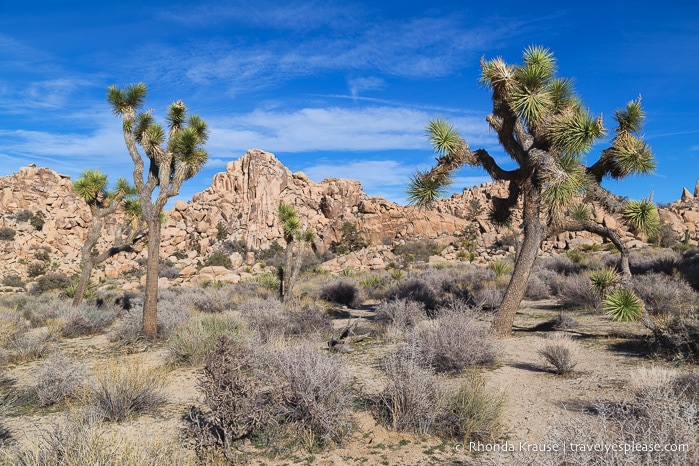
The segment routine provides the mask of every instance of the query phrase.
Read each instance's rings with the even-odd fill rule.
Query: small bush
[[[0,355],[0,360],[10,363],[27,362],[32,361],[46,357],[50,352],[53,340],[52,335],[43,328],[38,331],[26,332],[19,332],[12,335],[4,341]]]
[[[354,281],[349,279],[338,279],[328,283],[322,287],[320,294],[320,298],[326,301],[346,306],[351,308],[360,304],[360,293]]]
[[[382,361],[381,367],[387,378],[386,385],[379,395],[377,401],[377,406],[380,412],[379,417],[382,421],[393,429],[399,431],[411,431],[423,435],[430,432],[437,417],[436,407],[438,402],[439,382],[434,374],[426,365],[420,352],[416,351],[415,346],[408,346],[405,350],[391,354]]]
[[[405,299],[417,302],[422,303],[429,315],[432,315],[434,310],[438,307],[440,297],[436,289],[423,279],[416,277],[411,277],[398,284],[394,292],[389,296],[394,299]]]
[[[79,394],[83,388],[83,383],[87,374],[84,366],[78,365],[72,361],[62,353],[53,353],[42,365],[37,376],[33,390],[37,398],[39,406],[45,407],[53,405],[62,401],[73,397]]]
[[[408,241],[404,244],[396,246],[393,251],[397,256],[401,256],[405,262],[426,262],[429,260],[429,256],[436,254],[438,250],[437,244],[431,240],[411,240],[413,241]]]
[[[279,386],[270,382],[268,374],[261,367],[260,360],[250,348],[236,344],[224,335],[219,338],[216,349],[207,356],[203,373],[199,380],[198,387],[204,397],[204,404],[212,413],[206,420],[206,428],[199,422],[194,422],[189,427],[190,434],[197,440],[199,456],[212,449],[221,449],[229,460],[235,456],[231,449],[232,443],[249,436],[255,431],[276,422],[277,408],[280,402]],[[198,420],[190,416],[191,421]]]
[[[486,442],[497,438],[505,405],[505,398],[503,394],[494,392],[486,386],[484,376],[476,371],[469,371],[465,380],[461,381],[455,388],[445,390],[441,397],[439,409],[440,413],[436,425],[436,431],[440,436],[456,440],[460,442],[475,441]]]
[[[548,284],[542,279],[541,275],[533,272],[530,276],[525,293],[525,298],[531,300],[542,300],[550,298],[552,293],[550,288]]]
[[[312,306],[307,306],[300,309],[290,311],[286,313],[286,331],[288,335],[301,336],[305,335],[318,334],[324,335],[331,332],[333,328],[332,322],[326,314],[316,307]]]
[[[262,299],[260,298],[253,298],[243,302],[238,305],[238,310],[248,323],[251,329],[255,331],[261,342],[266,342],[273,341],[284,338],[286,331],[286,317],[283,304],[279,299],[273,298]]]
[[[26,222],[30,220],[34,215],[32,211],[27,209],[26,209],[19,212],[15,215],[15,219],[19,222]]]
[[[664,274],[651,272],[646,274],[633,277],[632,288],[634,292],[645,304],[649,312],[653,315],[671,316],[687,314],[699,308],[699,296],[691,287],[688,283],[675,277],[671,277]]]
[[[231,298],[229,290],[227,287],[220,288],[214,287],[199,290],[198,291],[188,296],[190,304],[195,310],[206,313],[221,313],[231,309]]]
[[[58,290],[63,290],[69,287],[73,282],[68,276],[62,273],[49,273],[39,277],[31,290],[30,294],[37,295],[51,291]],[[43,263],[43,270],[46,271],[46,264]],[[42,264],[40,263],[36,262],[32,264]]]
[[[558,292],[559,303],[566,308],[594,310],[598,310],[601,306],[601,296],[592,288],[590,279],[588,275],[582,273],[574,275],[562,277]]]
[[[489,266],[495,273],[496,277],[502,277],[511,273],[513,269],[513,265],[506,261],[500,260],[490,262]]]
[[[282,388],[282,400],[287,411],[285,421],[296,425],[289,426],[299,435],[303,435],[308,450],[333,443],[342,444],[352,430],[352,397],[350,393],[350,380],[347,374],[349,370],[339,357],[330,355],[308,344],[297,347],[287,347],[274,354],[271,362],[273,371]]]
[[[207,354],[215,348],[219,336],[226,335],[233,341],[243,344],[249,337],[249,331],[240,319],[234,316],[226,314],[210,314],[195,317],[175,331],[168,342],[168,347],[171,357],[177,362],[192,365],[202,364]]]
[[[104,419],[114,422],[118,422],[128,418],[135,414],[150,411],[162,405],[166,401],[161,391],[165,384],[164,372],[158,368],[145,368],[139,360],[111,360],[95,370],[95,383],[90,387],[87,403],[95,407]]]
[[[204,266],[219,266],[224,267],[228,269],[232,268],[232,262],[229,256],[222,252],[214,252],[206,258],[204,262]]]
[[[415,342],[417,349],[423,356],[422,360],[439,372],[457,373],[470,366],[489,366],[495,362],[496,354],[494,342],[487,328],[470,316],[470,312],[450,311],[445,311],[440,313],[436,319],[416,328],[411,335],[410,339]]]
[[[566,374],[572,371],[576,364],[575,358],[577,351],[576,345],[570,337],[564,334],[556,334],[549,338],[542,344],[538,350],[538,354],[544,358],[545,362],[554,368],[554,372],[558,375]]]
[[[27,266],[27,274],[29,278],[35,278],[45,274],[47,270],[48,266],[47,266],[46,262],[38,261],[34,261]]]
[[[12,274],[5,276],[2,280],[2,285],[5,286],[19,288],[24,288],[25,282],[17,275]]]
[[[414,327],[418,322],[426,317],[425,309],[423,304],[406,299],[397,299],[382,303],[376,308],[375,319],[385,326],[391,326],[402,331]]]
[[[66,320],[61,332],[64,337],[71,338],[80,336],[93,335],[102,331],[116,319],[116,313],[108,309],[100,309],[92,305],[85,304],[77,308],[70,308],[61,316]]]
[[[1,227],[0,230],[0,241],[13,241],[16,235],[16,231],[13,228],[9,227]]]
[[[602,303],[603,310],[615,321],[620,322],[625,322],[637,320],[642,315],[644,306],[642,302],[632,291],[625,288],[618,288],[610,292],[605,298]]]
[[[621,275],[612,267],[608,267],[603,269],[590,272],[591,288],[601,296],[604,296],[608,290],[620,283],[622,279]]]

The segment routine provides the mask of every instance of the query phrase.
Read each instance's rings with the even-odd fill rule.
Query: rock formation
[[[391,250],[394,243],[414,238],[435,239],[443,246],[455,240],[454,236],[470,226],[479,231],[477,254],[484,256],[492,252],[491,246],[505,235],[512,235],[517,230],[489,224],[487,214],[492,196],[506,196],[506,185],[502,183],[484,183],[439,201],[432,212],[399,205],[364,193],[358,181],[332,177],[315,184],[303,173],[292,173],[269,152],[253,149],[238,159],[227,164],[226,170],[214,176],[210,187],[194,195],[190,202],[179,201],[167,213],[162,232],[161,259],[168,259],[179,272],[177,279],[162,278],[163,285],[210,280],[238,281],[262,270],[251,255],[231,254],[232,270],[219,267],[201,267],[202,258],[217,250],[223,239],[244,241],[252,250],[266,249],[274,242],[284,245],[282,229],[277,217],[277,209],[280,202],[293,205],[305,226],[318,232],[314,248],[321,253],[341,239],[343,222],[352,222],[372,246],[362,253],[350,254],[327,263],[328,268],[381,268],[394,259]],[[70,275],[78,271],[80,248],[87,233],[90,217],[89,208],[73,193],[70,179],[51,170],[31,165],[12,175],[0,178],[0,212],[6,237],[0,240],[0,279],[14,274],[26,280],[28,267],[37,260],[38,251],[49,269]],[[659,210],[663,221],[678,238],[696,244],[699,221],[699,197],[690,195]],[[106,262],[95,278],[118,278],[137,287],[143,271],[141,251],[119,255]],[[564,233],[544,244],[545,251],[595,244],[603,241],[586,232]],[[628,231],[623,221],[595,209],[596,221],[617,230],[632,248],[643,244]],[[40,215],[43,224],[39,230],[28,221],[28,216]],[[118,219],[117,215],[109,221],[104,235],[111,235]],[[455,255],[454,248],[445,248],[443,256]]]

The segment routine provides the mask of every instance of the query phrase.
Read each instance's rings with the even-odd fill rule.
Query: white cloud
[[[434,116],[427,112],[410,108],[381,106],[377,107],[349,108],[332,107],[326,108],[304,108],[292,111],[257,110],[250,113],[226,118],[209,118],[211,130],[209,145],[210,151],[219,154],[244,151],[253,147],[275,152],[352,151],[430,150],[424,131],[425,125]],[[477,146],[496,143],[482,119],[473,117],[456,117],[453,122],[471,144]]]
[[[382,89],[385,85],[385,81],[382,79],[377,77],[373,77],[364,77],[349,79],[348,81],[348,85],[350,92],[353,97],[357,97],[359,93],[366,91]]]

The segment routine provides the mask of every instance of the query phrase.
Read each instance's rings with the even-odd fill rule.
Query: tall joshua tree
[[[135,189],[124,179],[120,178],[113,190],[108,190],[107,175],[97,170],[86,170],[73,184],[74,192],[88,205],[92,217],[90,230],[81,250],[81,272],[73,300],[73,306],[79,306],[82,302],[89,283],[91,274],[95,266],[120,253],[132,250],[132,246],[144,237],[144,229],[140,217],[140,205],[132,198],[136,193]],[[124,209],[125,216],[123,222],[116,228],[112,245],[100,253],[95,249],[101,235],[104,219],[117,211],[120,206]]]
[[[147,225],[148,239],[145,292],[143,310],[143,331],[146,337],[152,339],[156,338],[159,256],[161,229],[161,214],[168,199],[177,195],[183,182],[193,177],[206,163],[208,155],[203,146],[208,138],[207,123],[196,115],[188,116],[186,107],[182,101],[173,102],[166,111],[167,130],[154,121],[150,110],[139,113],[147,94],[147,87],[142,82],[122,89],[115,86],[108,87],[107,99],[114,113],[122,118],[122,126],[125,143],[134,165],[133,178],[139,199],[143,218]],[[139,150],[139,146],[143,150],[148,166],[146,171],[145,161]]]
[[[525,49],[521,66],[508,64],[500,58],[481,61],[481,83],[492,93],[493,109],[485,119],[498,136],[499,142],[517,167],[510,170],[503,169],[485,149],[472,150],[451,124],[443,119],[436,119],[430,122],[427,129],[430,140],[438,156],[436,165],[429,171],[417,172],[410,181],[408,190],[410,202],[421,207],[429,207],[451,182],[451,173],[464,165],[483,167],[493,179],[509,182],[507,198],[493,198],[491,220],[507,224],[514,208],[522,201],[522,224],[524,239],[518,251],[512,276],[492,326],[497,337],[510,336],[515,314],[523,298],[531,271],[542,242],[547,238],[563,231],[588,231],[608,238],[621,251],[620,268],[625,279],[629,278],[628,250],[616,232],[591,220],[591,202],[610,212],[622,214],[634,228],[648,232],[659,227],[658,211],[649,199],[629,202],[603,188],[600,183],[607,177],[617,179],[636,174],[649,174],[655,169],[654,155],[640,134],[644,117],[640,97],[615,112],[616,125],[608,147],[602,150],[597,161],[589,166],[585,165],[583,156],[591,150],[594,143],[605,135],[602,117],[592,115],[574,93],[571,80],[557,77],[555,59],[550,50],[537,46]]]

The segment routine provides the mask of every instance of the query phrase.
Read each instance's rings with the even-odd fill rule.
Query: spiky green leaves
[[[657,208],[649,197],[645,199],[629,201],[626,206],[624,212],[624,216],[634,229],[645,234],[650,235],[656,233],[659,229],[661,223]]]
[[[291,242],[300,229],[300,222],[296,210],[291,206],[281,202],[278,208],[278,213],[282,226],[286,242]]]
[[[439,176],[435,176],[430,172],[417,171],[410,179],[406,193],[408,203],[416,206],[420,208],[430,208],[434,202],[445,194],[447,187],[452,183],[452,178],[446,174]]]
[[[625,108],[620,110],[619,109],[615,111],[615,118],[618,124],[617,133],[626,132],[634,133],[636,134],[640,132],[645,115],[642,109],[641,102],[641,96],[637,100],[628,102]]]
[[[509,98],[511,106],[520,117],[526,120],[531,128],[547,114],[553,106],[552,81],[555,77],[556,67],[554,55],[547,49],[539,46],[530,46],[524,52],[523,65],[514,67],[514,79],[515,83],[512,87]]]
[[[73,188],[77,195],[87,203],[90,204],[95,202],[102,198],[107,196],[107,175],[97,170],[85,170],[80,177],[73,184]]]
[[[125,89],[121,89],[114,85],[110,86],[107,91],[107,101],[112,107],[113,114],[122,115],[129,110],[134,111],[142,106],[145,100],[147,93],[147,89],[146,85],[142,83],[128,85]]]
[[[434,151],[441,156],[443,156],[455,152],[461,147],[462,139],[452,124],[442,118],[436,118],[429,122],[426,129],[427,134]]]
[[[577,195],[583,191],[587,182],[586,174],[584,168],[578,163],[576,159],[570,156],[564,156],[557,159],[556,164],[542,171],[542,180],[544,183],[544,188],[542,192],[542,198],[545,204],[553,214],[562,214],[570,207],[575,200]]]
[[[653,172],[656,167],[654,156],[650,147],[645,142],[629,133],[623,133],[616,138],[610,151],[613,157],[614,169],[611,173],[614,178],[621,178],[633,174],[648,174]]]
[[[612,267],[607,268],[590,272],[591,289],[598,293],[600,296],[604,296],[609,289],[619,284],[622,279],[621,275]]]
[[[480,79],[480,83],[489,89],[493,90],[496,96],[507,97],[515,84],[514,79],[514,67],[507,65],[501,57],[488,61],[481,59],[482,74]]]
[[[578,108],[572,108],[555,115],[552,119],[546,131],[548,138],[551,142],[553,149],[560,153],[577,157],[589,151],[596,140],[602,137],[605,133],[601,116],[597,117],[592,116],[588,111],[584,111]]]
[[[591,220],[592,216],[592,212],[591,208],[586,205],[582,203],[578,203],[571,208],[569,212],[570,217],[575,220],[580,221],[587,221]]]
[[[602,303],[603,309],[615,322],[627,322],[637,320],[643,313],[643,302],[631,291],[625,288],[621,288],[610,291]]]

